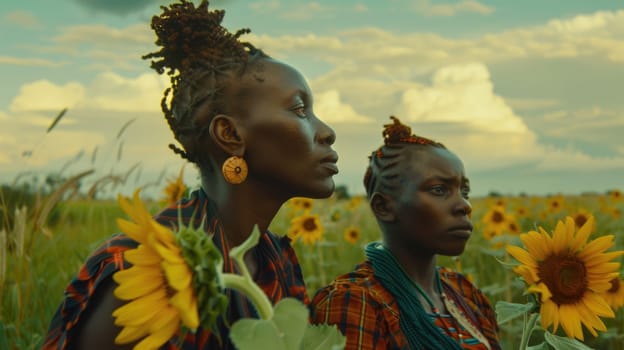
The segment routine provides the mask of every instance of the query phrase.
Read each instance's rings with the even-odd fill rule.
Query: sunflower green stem
[[[244,260],[245,254],[258,243],[260,236],[260,232],[256,224],[249,237],[240,245],[231,249],[230,256],[236,262],[241,274],[223,273],[221,276],[224,287],[234,289],[242,293],[248,297],[258,312],[260,319],[271,319],[273,315],[273,307],[271,302],[263,291],[253,280]]]
[[[265,319],[271,319],[273,315],[273,308],[271,303],[262,290],[251,279],[246,276],[243,276],[230,273],[224,273],[222,276],[222,281],[225,288],[235,289],[248,297],[255,307],[258,312],[260,318]]]
[[[528,347],[529,340],[534,329],[539,316],[539,313],[531,313],[527,321],[526,313],[524,317],[525,322],[524,323],[522,336],[520,345],[519,350],[526,350]]]

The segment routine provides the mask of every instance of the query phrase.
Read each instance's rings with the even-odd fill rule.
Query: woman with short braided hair
[[[384,144],[372,153],[364,178],[364,184],[371,208],[382,231],[383,242],[368,243],[365,250],[367,260],[355,267],[354,271],[337,277],[331,284],[318,290],[310,305],[312,322],[336,324],[347,338],[347,349],[384,349],[441,350],[462,349],[487,350],[500,349],[495,313],[485,295],[462,274],[436,265],[436,255],[456,256],[462,253],[473,229],[470,219],[472,209],[468,199],[470,187],[461,160],[440,143],[414,134],[395,117],[390,117],[393,123],[383,126]]]
[[[223,272],[235,273],[239,271],[229,253],[230,249],[246,241],[256,224],[261,232],[260,242],[245,255],[245,262],[251,276],[273,304],[288,297],[309,303],[299,263],[287,237],[280,237],[268,231],[269,225],[284,202],[294,197],[326,198],[332,194],[334,187],[333,175],[337,173],[337,154],[332,148],[335,138],[335,132],[316,116],[312,107],[312,93],[304,77],[293,67],[272,58],[240,38],[250,30],[246,29],[231,33],[221,25],[225,11],[208,9],[208,1],[204,0],[196,7],[191,1],[181,0],[162,9],[162,13],[151,20],[160,50],[145,56],[157,72],[170,76],[171,86],[165,90],[160,106],[178,144],[169,146],[174,152],[197,166],[201,177],[201,188],[191,193],[190,197],[160,212],[154,219],[167,227],[177,227],[180,219],[185,226],[203,227],[223,256]],[[137,242],[122,233],[112,237],[92,253],[65,291],[65,298],[52,319],[43,349],[129,349],[142,340],[140,336],[124,345],[114,344],[122,329],[114,324],[113,311],[126,304],[112,293],[117,288],[112,274],[130,267],[123,253],[137,247]],[[227,289],[228,305],[224,315],[219,318],[214,331],[200,327],[195,332],[177,333],[163,345],[162,349],[233,349],[228,328],[240,318],[257,316],[252,303],[240,293]]]

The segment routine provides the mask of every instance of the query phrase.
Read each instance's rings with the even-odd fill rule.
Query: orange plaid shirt
[[[329,285],[317,291],[310,304],[312,322],[333,324],[337,326],[347,338],[346,349],[410,349],[408,341],[400,327],[399,320],[400,314],[399,307],[392,294],[375,278],[373,268],[368,260],[357,266],[354,271],[338,277]],[[462,275],[445,268],[440,268],[439,272],[446,295],[453,294],[454,299],[460,298],[464,301],[460,305],[463,313],[477,325],[490,344],[491,349],[501,349],[498,340],[498,328],[493,308],[484,294]],[[464,349],[483,350],[488,349],[476,339],[451,316],[443,314],[430,314],[437,326],[444,330],[447,335],[457,340]]]

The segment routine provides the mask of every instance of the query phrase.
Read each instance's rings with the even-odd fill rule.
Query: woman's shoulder
[[[394,299],[392,295],[380,282],[374,275],[374,271],[372,266],[368,260],[356,265],[353,271],[336,277],[331,283],[319,289],[315,294],[312,303],[317,303],[327,302],[328,299],[355,298],[365,299],[370,304],[376,304],[383,307],[391,307],[394,303]]]

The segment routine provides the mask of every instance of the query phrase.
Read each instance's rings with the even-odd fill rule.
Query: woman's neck
[[[392,253],[410,279],[417,284],[429,295],[437,294],[437,289],[436,266],[437,262],[436,255],[419,254],[418,252],[414,252],[410,247],[404,244],[394,244],[386,240],[385,245]]]
[[[239,246],[250,234],[256,224],[261,232],[267,230],[271,222],[284,201],[279,200],[262,189],[258,190],[262,186],[252,186],[252,184],[243,183],[238,185],[232,185],[224,182],[220,184],[210,184],[203,180],[202,185],[207,194],[215,203],[218,213],[217,215],[222,229],[230,247]]]

